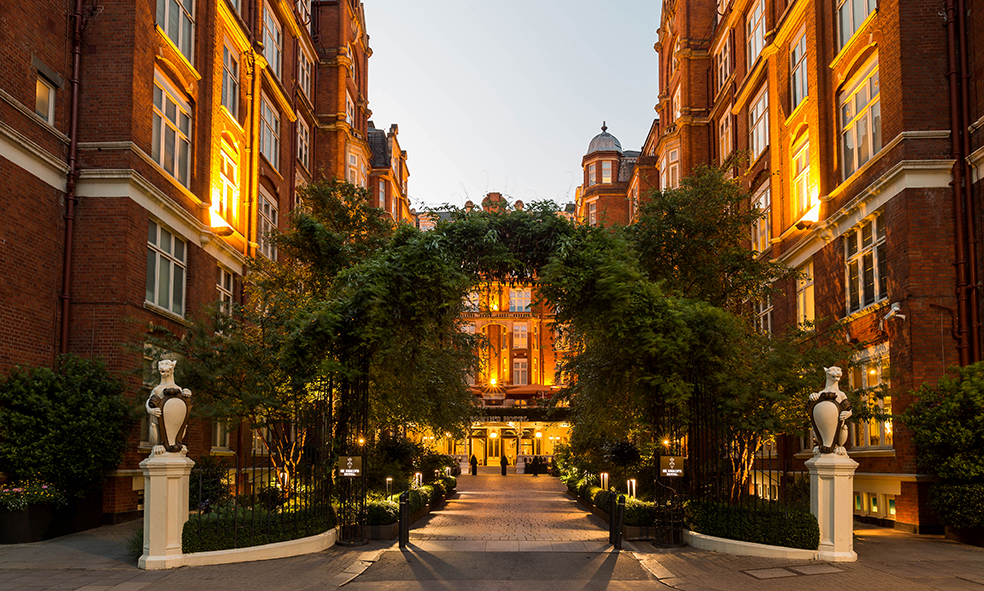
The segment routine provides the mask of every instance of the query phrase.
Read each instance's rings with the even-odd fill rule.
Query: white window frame
[[[531,311],[531,288],[510,288],[509,294],[510,300],[510,305],[509,310],[512,312],[527,312]]]
[[[226,314],[230,313],[232,305],[234,301],[234,295],[235,273],[217,264],[216,283],[216,287],[219,306],[220,311]]]
[[[864,68],[859,76],[849,84],[845,86],[846,90],[838,94],[838,120],[840,152],[843,175],[845,180],[875,156],[882,147],[881,140],[880,91],[878,65],[877,59]]]
[[[153,128],[151,152],[151,158],[172,177],[186,187],[190,187],[193,144],[192,140],[194,123],[191,106],[183,97],[159,72],[155,72],[155,79],[153,109]],[[173,150],[168,161],[167,143],[169,134],[173,134]]]
[[[211,450],[225,452],[231,451],[231,429],[228,420],[218,419],[213,419],[212,423],[211,444]]]
[[[753,162],[764,152],[769,143],[769,99],[768,86],[766,84],[750,105],[748,113],[749,121],[749,149]]]
[[[798,220],[813,208],[815,204],[810,187],[810,140],[806,138],[794,146],[791,162],[793,203],[794,211],[793,219]]]
[[[845,296],[847,314],[851,314],[883,301],[888,297],[888,280],[887,226],[884,215],[874,215],[844,234],[846,291]]]
[[[529,348],[529,338],[528,325],[525,323],[514,323],[513,328],[513,349],[525,349]]]
[[[386,183],[384,179],[380,179],[378,182],[377,189],[378,207],[381,209],[385,209],[386,205]]]
[[[279,208],[276,199],[260,186],[257,210],[257,252],[271,260],[277,260],[277,249],[269,237],[270,232],[279,228]]]
[[[260,117],[260,152],[275,169],[279,169],[280,141],[280,132],[281,126],[280,115],[274,106],[273,102],[269,100],[265,94],[261,94]]]
[[[679,147],[674,147],[667,150],[661,162],[660,168],[661,184],[661,189],[675,189],[679,187],[680,178]]]
[[[611,184],[613,181],[613,162],[609,160],[601,161],[601,184]]]
[[[351,97],[346,92],[346,123],[351,127],[355,127],[355,104]]]
[[[731,53],[730,30],[724,32],[724,39],[721,46],[715,54],[715,64],[717,77],[716,86],[716,90],[720,91],[731,74]]]
[[[596,163],[593,162],[588,164],[587,170],[588,178],[588,186],[594,186],[597,182],[597,174],[596,176],[597,167]]]
[[[732,117],[730,112],[726,112],[720,120],[718,125],[719,131],[719,143],[720,163],[723,164],[732,153],[733,149],[732,130]]]
[[[223,141],[223,146],[220,150],[220,159],[219,176],[220,188],[218,198],[218,202],[213,204],[214,211],[227,222],[233,221],[238,201],[239,186],[238,181],[238,159],[236,154],[227,148]]]
[[[313,60],[309,58],[307,52],[302,49],[299,52],[298,84],[304,94],[308,99],[312,99],[312,64]],[[305,0],[298,0],[299,5]]]
[[[815,318],[814,277],[814,267],[812,259],[798,269],[802,276],[796,279],[797,322],[802,328],[806,328],[806,324],[814,322]]]
[[[848,372],[848,382],[850,387],[855,390],[862,401],[877,408],[877,412],[887,414],[892,413],[892,396],[886,393],[883,398],[877,397],[872,390],[879,387],[890,388],[889,355],[876,356],[870,349],[861,353],[860,359]],[[850,423],[850,441],[852,450],[870,448],[886,449],[894,447],[893,424],[891,419],[880,420],[874,416],[865,421],[855,420]]]
[[[841,50],[857,32],[862,24],[876,8],[877,0],[838,0],[836,9],[837,17],[837,49]]]
[[[37,74],[36,90],[35,113],[50,125],[54,126],[56,86],[41,74]],[[42,103],[42,96],[45,101]]]
[[[299,24],[303,27],[306,25],[311,28],[312,22],[310,8],[310,0],[296,0],[296,7],[299,18]]]
[[[194,65],[195,30],[196,26],[195,19],[195,0],[157,0],[156,17],[158,26],[173,43],[180,53],[187,59],[190,64]],[[177,6],[177,12],[172,11]]]
[[[298,160],[305,169],[310,170],[310,129],[303,117],[298,117],[297,122],[297,132],[298,136],[297,147],[297,156]]]
[[[148,238],[145,301],[153,306],[183,318],[186,307],[187,262],[187,245],[183,239],[153,220],[148,221]]]
[[[746,29],[747,49],[747,56],[748,56],[746,69],[751,70],[753,64],[764,48],[765,22],[765,0],[756,0],[747,13]]]
[[[595,226],[597,223],[597,201],[593,201],[588,204],[588,224],[591,226]]]
[[[793,110],[808,96],[808,76],[807,69],[808,65],[807,50],[807,40],[804,26],[790,45],[790,62],[791,106]]]
[[[264,55],[277,78],[282,80],[283,58],[283,27],[269,4],[264,5],[263,30]]]
[[[240,68],[239,52],[227,40],[223,46],[223,73],[221,93],[221,105],[225,107],[234,119],[238,119],[240,95],[240,80],[239,76]]]
[[[755,328],[764,334],[772,335],[772,316],[773,304],[770,295],[766,295],[764,299],[755,301],[753,304],[755,315]]]
[[[757,191],[752,198],[753,207],[764,213],[762,217],[752,222],[751,231],[751,243],[752,249],[760,255],[768,250],[771,244],[771,187],[768,178]]]
[[[512,385],[529,385],[529,367],[528,360],[524,358],[513,359],[513,366]]]

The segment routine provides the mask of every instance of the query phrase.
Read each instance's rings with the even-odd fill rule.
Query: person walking
[[[506,455],[502,455],[500,461],[501,471],[501,475],[505,477],[507,473],[508,459]]]
[[[478,462],[476,456],[472,455],[470,459],[471,473],[472,476],[477,475],[477,466]]]

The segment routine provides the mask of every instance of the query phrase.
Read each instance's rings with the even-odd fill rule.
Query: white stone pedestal
[[[145,493],[144,504],[144,540],[143,553],[138,562],[138,567],[147,570],[158,570],[178,567],[183,565],[182,546],[182,529],[189,516],[189,478],[194,462],[186,456],[186,451],[174,453],[166,452],[153,455],[140,463],[144,478]]]
[[[516,466],[517,474],[526,474],[526,467],[525,456],[521,455],[517,457]]]
[[[858,464],[846,455],[831,453],[818,455],[805,462],[810,474],[811,490],[811,511],[818,519],[820,533],[819,560],[833,562],[852,562],[858,560],[853,548],[853,477]]]

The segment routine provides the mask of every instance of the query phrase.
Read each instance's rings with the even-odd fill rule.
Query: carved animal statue
[[[174,381],[174,369],[177,361],[164,359],[158,363],[158,369],[162,380],[151,392],[145,404],[145,409],[151,418],[149,422],[149,441],[152,447],[152,456],[166,452],[165,446],[166,442],[162,440],[160,432],[159,421],[162,414],[162,405],[165,394],[165,390],[178,387]],[[180,395],[187,400],[193,395],[188,388],[183,388]]]
[[[839,387],[839,382],[843,374],[841,367],[833,366],[824,368],[826,377],[826,382],[822,391],[810,394],[809,398],[810,402],[817,402],[822,398],[827,399],[832,399],[841,409],[837,418],[841,425],[840,429],[833,443],[837,453],[842,455],[846,453],[844,447],[848,438],[848,431],[847,420],[853,415],[847,396]],[[820,440],[820,434],[815,432],[816,439]],[[819,451],[819,446],[814,449],[815,454]]]

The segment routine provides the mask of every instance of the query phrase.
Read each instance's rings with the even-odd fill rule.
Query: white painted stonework
[[[178,567],[183,565],[181,530],[188,518],[190,472],[195,463],[186,456],[187,450],[174,453],[166,452],[153,455],[140,463],[144,475],[145,497],[144,522],[144,544],[143,553],[138,562],[139,569],[158,570]]]
[[[858,463],[845,455],[833,453],[817,455],[805,462],[810,474],[811,490],[811,512],[817,517],[820,533],[819,560],[831,562],[852,562],[857,560],[857,555],[853,549],[853,479]]]

